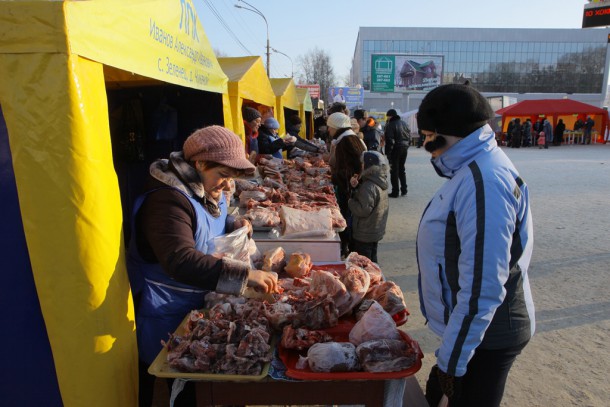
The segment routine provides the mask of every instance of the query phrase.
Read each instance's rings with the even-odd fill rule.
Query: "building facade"
[[[608,78],[610,59],[609,52],[610,28],[582,29],[431,28],[413,28],[361,27],[357,39],[351,72],[352,85],[362,85],[365,90],[364,107],[370,110],[385,111],[391,106],[403,112],[416,109],[426,92],[426,81],[432,85],[463,82],[467,79],[481,92],[492,100],[512,100],[569,98],[601,107],[609,105]],[[392,76],[394,90],[379,92],[377,78],[385,76],[379,74],[387,65],[385,56],[396,62]]]

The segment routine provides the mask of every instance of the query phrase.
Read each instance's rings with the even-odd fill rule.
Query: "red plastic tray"
[[[419,371],[422,365],[423,354],[418,343],[403,331],[399,330],[402,339],[410,345],[416,351],[416,361],[410,368],[399,371],[391,372],[382,372],[376,373],[360,371],[356,372],[337,372],[329,373],[313,372],[307,367],[304,369],[297,369],[296,366],[300,356],[306,356],[307,350],[300,351],[292,349],[286,349],[279,343],[278,348],[280,358],[286,367],[286,376],[297,379],[308,380],[382,380],[402,378],[410,376]],[[343,320],[335,327],[324,330],[331,335],[335,341],[342,342],[347,342],[349,337],[349,333],[354,325],[354,321],[345,321]]]

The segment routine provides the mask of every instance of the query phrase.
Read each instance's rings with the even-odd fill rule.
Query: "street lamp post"
[[[279,54],[283,55],[289,59],[291,63],[291,78],[295,77],[294,76],[294,69],[293,62],[291,58],[291,57],[284,53],[274,48],[271,48],[272,51]]]
[[[269,28],[268,23],[266,18],[261,11],[252,5],[243,0],[237,0],[247,5],[248,7],[241,6],[237,4],[234,5],[235,7],[253,12],[257,14],[262,17],[265,22],[266,26],[267,39],[266,50],[266,64],[267,76],[270,77],[270,47],[269,32]]]

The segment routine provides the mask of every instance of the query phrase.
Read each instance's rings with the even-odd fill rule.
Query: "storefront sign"
[[[309,89],[309,94],[312,99],[318,99],[320,96],[320,85],[318,84],[300,84],[295,86],[298,88],[304,88]]]

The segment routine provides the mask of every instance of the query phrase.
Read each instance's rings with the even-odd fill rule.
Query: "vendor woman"
[[[296,140],[295,136],[286,136],[284,139],[279,137],[278,132],[280,125],[278,121],[273,117],[268,117],[263,123],[259,130],[259,154],[269,154],[276,158],[282,158],[282,150],[289,150],[293,148]]]
[[[161,341],[168,339],[168,333],[174,332],[182,320],[191,310],[203,308],[205,294],[211,290],[221,293],[240,295],[247,286],[263,292],[274,292],[277,288],[277,278],[275,274],[252,269],[247,263],[207,253],[207,241],[244,225],[251,228],[248,221],[227,216],[227,203],[223,191],[228,190],[232,178],[254,171],[254,166],[245,158],[244,147],[238,136],[222,126],[210,126],[198,130],[188,137],[181,152],[172,152],[168,158],[151,163],[147,191],[135,201],[132,230],[133,230],[128,256],[128,268],[136,309],[137,338],[140,363],[140,405],[151,406],[154,378],[145,372],[162,348]]]

